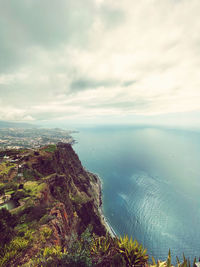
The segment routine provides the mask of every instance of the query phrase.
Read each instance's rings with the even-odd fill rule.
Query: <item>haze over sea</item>
[[[79,142],[74,147],[80,158],[84,166],[91,171],[98,173],[103,182],[103,204],[104,214],[116,233],[122,235],[126,234],[131,235],[144,245],[148,250],[148,254],[165,261],[170,247],[172,255],[182,258],[183,251],[187,257],[200,256],[200,199],[199,195],[200,189],[200,132],[147,126],[121,127],[115,127],[102,127],[83,129],[73,137]]]

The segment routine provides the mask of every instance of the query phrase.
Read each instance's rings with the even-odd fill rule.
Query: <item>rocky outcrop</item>
[[[50,214],[50,215],[54,217],[49,223],[49,225],[53,231],[52,238],[54,246],[55,245],[62,245],[62,239],[66,236],[70,234],[69,219],[65,209],[65,205],[62,203],[58,203],[56,206],[51,209]]]

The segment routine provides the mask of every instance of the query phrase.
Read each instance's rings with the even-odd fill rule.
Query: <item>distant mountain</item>
[[[32,124],[28,123],[13,122],[5,121],[0,121],[0,128],[37,128],[40,126]]]

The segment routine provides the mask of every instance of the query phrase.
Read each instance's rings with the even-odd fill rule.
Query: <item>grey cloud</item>
[[[98,103],[87,105],[88,108],[92,108],[94,109],[101,108],[112,109],[116,109],[124,111],[134,111],[134,109],[140,110],[141,109],[145,109],[149,107],[153,104],[152,101],[153,100],[148,99],[144,100],[140,99],[135,99],[137,100],[123,101],[118,101],[114,100],[113,102],[110,102],[98,104]]]
[[[71,88],[72,92],[76,92],[84,90],[93,89],[95,89],[101,87],[112,87],[116,86],[127,87],[132,85],[138,81],[134,80],[130,80],[122,82],[122,83],[118,80],[96,80],[88,78],[82,78],[72,81],[70,88]]]
[[[131,81],[127,81],[123,82],[122,86],[123,86],[127,87],[132,85],[136,83],[138,81],[134,80],[129,80]]]
[[[110,7],[105,4],[106,5],[103,5],[100,11],[101,12],[103,17],[105,21],[106,26],[110,28],[114,28],[123,22],[124,22],[125,18],[125,14],[122,10]]]
[[[0,84],[0,100],[4,103],[8,103],[18,108],[29,108],[33,105],[42,102],[51,100],[50,99],[50,92],[49,87],[46,87],[36,83],[36,82],[32,81],[32,83],[25,82],[25,83],[18,82],[14,82],[10,84]],[[42,90],[41,89],[42,86]]]
[[[198,108],[199,84],[199,48],[199,39],[198,35],[199,23],[199,2],[195,0],[187,1],[179,1],[179,3],[188,2],[178,7],[173,4],[174,0],[136,1],[129,0],[121,1],[107,0],[101,1],[87,0],[0,0],[0,106],[2,114],[22,110],[21,117],[27,114],[39,119],[58,118],[66,114],[78,116],[76,109],[82,114],[90,116],[95,113],[110,115],[135,111],[147,113],[177,111]],[[92,94],[86,90],[93,89]],[[171,97],[175,100],[174,104]]]
[[[70,43],[82,47],[86,46],[88,37],[87,33],[93,22],[95,17],[93,14],[95,9],[89,0],[81,1],[64,0],[54,1],[42,0],[44,1],[36,0],[22,0],[18,1],[12,0],[8,1],[0,0],[0,34],[1,38],[0,47],[0,53],[1,57],[0,66],[0,70],[4,71],[8,68],[20,64],[27,59],[33,58],[29,49],[35,46],[43,47],[46,49],[51,49],[57,46]]]
[[[106,27],[109,24],[119,24],[123,16],[121,11],[106,7],[99,10],[95,5],[95,2],[91,0],[80,1],[68,0],[51,1],[47,0],[22,0],[18,1],[14,0],[4,1],[6,0],[0,0],[0,35],[1,39],[0,46],[0,71],[4,72],[13,70],[17,65],[26,64],[32,64],[32,59],[34,62],[34,53],[32,48],[37,47],[48,49],[53,49],[61,47],[63,45],[71,45],[81,49],[88,49],[89,36],[89,32],[97,16],[100,17]]]
[[[76,79],[78,80],[74,80],[71,84],[71,88],[72,92],[76,92],[89,89],[95,89],[102,86],[107,87],[111,87],[116,85],[120,83],[117,81],[109,80],[105,80],[99,81],[101,80],[85,79]]]
[[[33,114],[34,118],[35,119],[39,121],[44,120],[51,120],[61,118],[65,116],[73,116],[80,113],[76,112],[68,112],[65,114],[61,113],[63,112],[58,112],[54,111],[54,112],[47,111],[45,112],[40,112]]]

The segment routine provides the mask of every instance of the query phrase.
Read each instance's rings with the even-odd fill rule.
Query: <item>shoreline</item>
[[[90,171],[84,167],[83,167],[86,172],[91,174],[96,177],[96,183],[95,183],[98,187],[99,198],[97,210],[98,210],[101,221],[104,226],[106,230],[111,236],[113,239],[113,237],[117,237],[117,235],[116,233],[110,224],[105,216],[103,211],[103,207],[102,194],[103,182],[100,177],[97,173],[94,173]]]
[[[112,237],[116,237],[117,235],[113,228],[112,227],[109,223],[107,219],[104,214],[103,209],[102,192],[102,185],[103,183],[99,175],[97,174],[93,174],[96,176],[98,185],[99,185],[99,200],[100,204],[98,208],[98,210],[100,214],[100,216],[105,227],[108,232],[111,236]]]

